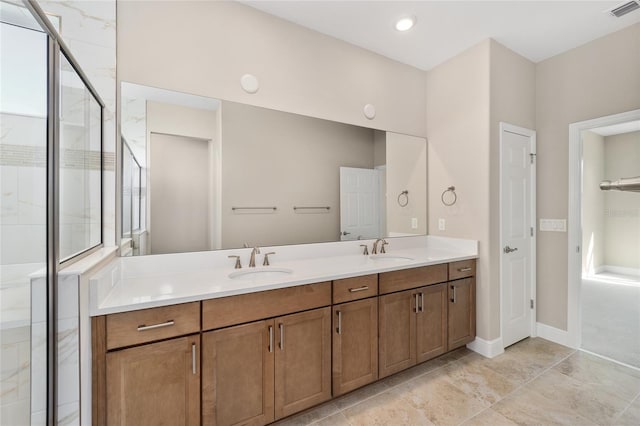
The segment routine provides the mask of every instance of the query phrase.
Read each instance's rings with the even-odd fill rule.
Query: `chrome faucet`
[[[381,254],[385,254],[386,253],[385,246],[389,244],[385,239],[383,239],[380,247],[380,252]]]
[[[249,267],[254,267],[256,266],[255,261],[255,256],[256,254],[260,254],[260,248],[258,247],[254,247],[252,250],[250,258]]]
[[[378,243],[383,241],[382,239],[378,238],[373,244],[371,254],[374,255],[378,253]]]

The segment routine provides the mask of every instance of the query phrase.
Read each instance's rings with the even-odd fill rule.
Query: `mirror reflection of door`
[[[374,238],[381,236],[379,216],[380,205],[379,200],[380,171],[373,169],[340,167],[340,205],[341,241]]]
[[[212,191],[210,185],[211,167],[209,149],[210,141],[182,136],[151,133],[150,144],[150,174],[149,191],[150,211],[149,236],[151,254],[158,254],[210,250],[212,246],[210,223]]]

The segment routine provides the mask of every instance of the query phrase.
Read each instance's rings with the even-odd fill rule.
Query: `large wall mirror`
[[[298,244],[427,234],[427,146],[424,138],[398,134],[211,98],[197,96],[123,82],[121,88],[122,184],[122,255],[159,254],[270,245]]]

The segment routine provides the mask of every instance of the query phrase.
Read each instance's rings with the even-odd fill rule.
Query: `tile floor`
[[[492,359],[487,359],[464,348],[395,375],[309,410],[276,423],[277,426],[315,425],[319,426],[422,425],[540,425],[555,424],[578,425],[640,425],[640,371],[625,367],[583,352],[576,351],[539,338],[530,338],[511,346],[501,355]]]

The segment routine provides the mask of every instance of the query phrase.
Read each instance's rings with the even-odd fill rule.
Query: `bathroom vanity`
[[[475,338],[475,242],[460,240],[465,247],[455,247],[456,240],[425,237],[393,239],[394,253],[374,256],[350,255],[325,256],[318,251],[314,256],[294,258],[295,247],[277,247],[282,259],[268,267],[234,270],[224,255],[226,268],[209,270],[209,292],[202,293],[205,271],[142,273],[141,265],[136,264],[138,279],[126,274],[127,265],[112,264],[92,279],[93,424],[152,424],[261,425],[273,422],[465,345]],[[358,253],[356,243],[319,244],[317,250],[339,247],[339,251]],[[180,277],[191,278],[193,286],[186,282],[168,298],[167,283],[180,281]],[[135,295],[153,281],[158,294],[147,293],[144,300]],[[166,256],[164,268],[170,268],[170,258]]]

